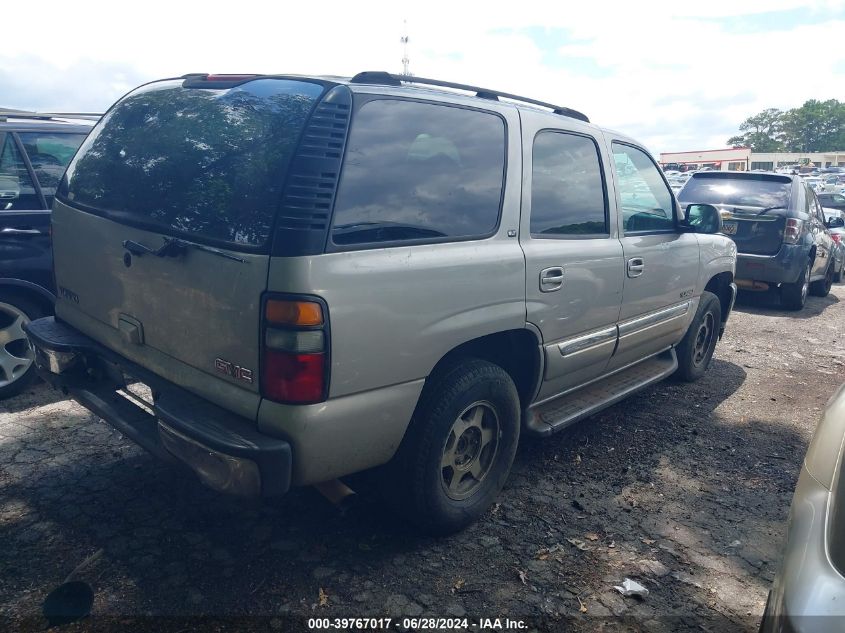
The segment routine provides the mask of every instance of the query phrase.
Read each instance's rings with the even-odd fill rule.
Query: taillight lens
[[[264,306],[263,333],[263,364],[261,378],[263,396],[278,402],[294,404],[305,404],[325,401],[327,394],[327,343],[326,314],[322,303],[317,301],[268,298]]]
[[[798,242],[802,232],[804,222],[801,219],[789,218],[786,221],[786,225],[783,238],[784,243],[795,244]]]
[[[840,243],[841,239],[841,234],[837,233],[831,233],[831,237],[834,242],[839,243]]]
[[[265,397],[280,402],[303,404],[323,401],[325,367],[324,362],[325,354],[294,354],[286,352],[280,352],[268,349],[265,353],[263,389]]]

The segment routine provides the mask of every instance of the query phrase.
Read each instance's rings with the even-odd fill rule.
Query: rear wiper
[[[784,206],[773,206],[771,207],[765,208],[758,212],[756,215],[763,215],[770,211],[775,210],[784,209],[788,209],[788,207]]]
[[[204,245],[186,241],[176,238],[164,238],[164,244],[158,249],[152,249],[141,243],[131,240],[125,240],[122,244],[125,249],[130,253],[139,257],[145,254],[149,254],[159,257],[177,257],[182,255],[190,248],[206,252],[228,259],[247,264],[247,260],[230,254],[222,250]]]

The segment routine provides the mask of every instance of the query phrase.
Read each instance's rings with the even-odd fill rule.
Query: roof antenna
[[[403,20],[404,28],[404,35],[399,39],[403,46],[403,56],[402,60],[403,70],[403,76],[411,76],[409,68],[410,61],[408,55],[408,47],[409,37],[407,33],[407,20]]]

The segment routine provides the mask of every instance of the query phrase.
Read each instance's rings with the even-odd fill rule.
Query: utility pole
[[[402,60],[403,70],[403,75],[407,76],[411,75],[409,68],[410,62],[408,55],[408,44],[409,40],[407,28],[407,20],[404,20],[404,33],[400,40],[403,46],[403,56]]]

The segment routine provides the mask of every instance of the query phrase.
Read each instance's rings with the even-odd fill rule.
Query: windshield
[[[280,79],[258,79],[230,89],[185,89],[180,79],[158,82],[139,88],[116,105],[88,137],[69,166],[59,191],[59,199],[121,222],[155,230],[234,245],[260,246],[268,240],[275,212],[281,196],[286,171],[308,116],[324,88],[320,84]]]
[[[702,203],[752,207],[757,208],[789,208],[792,179],[750,174],[746,174],[740,177],[716,174],[712,177],[704,176],[694,176],[686,184],[679,194],[679,198],[683,204]]]

